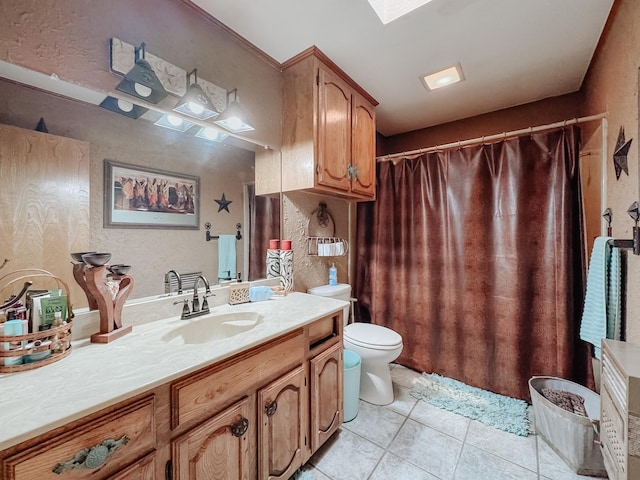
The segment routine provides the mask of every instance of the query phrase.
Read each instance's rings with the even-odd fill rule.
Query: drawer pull
[[[104,464],[110,456],[120,447],[127,444],[129,440],[128,436],[124,435],[118,440],[108,439],[97,445],[90,448],[86,448],[77,453],[72,459],[65,462],[60,462],[52,469],[53,473],[60,474],[69,469],[81,468],[94,469],[98,468]]]
[[[231,426],[231,432],[235,437],[239,437],[243,436],[246,432],[248,428],[249,423],[248,419],[243,417],[233,424]]]
[[[266,415],[270,417],[272,416],[276,413],[278,405],[277,406],[277,401],[273,401],[265,405],[265,411]]]

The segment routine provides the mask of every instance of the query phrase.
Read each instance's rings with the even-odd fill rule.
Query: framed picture
[[[200,189],[198,177],[149,168],[124,164],[105,159],[104,164],[104,228],[147,228],[170,229],[199,229],[199,201]]]

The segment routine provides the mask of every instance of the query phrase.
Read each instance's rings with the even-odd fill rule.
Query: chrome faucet
[[[207,301],[207,296],[211,294],[210,290],[210,286],[208,281],[205,276],[199,274],[194,283],[193,292],[192,308],[191,311],[192,314],[198,312],[209,313],[209,309]],[[200,307],[198,296],[198,285],[201,279],[205,286],[205,292],[203,298],[202,307]]]
[[[178,285],[178,289],[177,293],[182,295],[182,281],[180,275],[174,270],[169,270],[165,275],[165,282],[169,283],[170,278],[170,274],[174,274],[177,280]],[[170,292],[171,291],[171,287],[169,287]]]

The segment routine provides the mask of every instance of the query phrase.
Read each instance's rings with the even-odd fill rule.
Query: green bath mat
[[[527,413],[528,405],[525,401],[505,396],[467,385],[459,381],[435,374],[423,373],[411,389],[411,395],[439,408],[447,410],[481,422],[493,427],[522,436],[528,436],[531,428]]]

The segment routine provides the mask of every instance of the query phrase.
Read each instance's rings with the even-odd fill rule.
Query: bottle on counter
[[[336,268],[334,263],[333,262],[331,266],[329,269],[329,285],[333,286],[337,285],[338,281],[337,280],[337,268]]]

